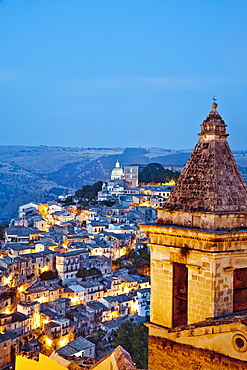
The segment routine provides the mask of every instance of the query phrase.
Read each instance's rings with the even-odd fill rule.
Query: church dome
[[[120,179],[122,179],[124,175],[124,172],[121,166],[120,165],[119,161],[117,159],[116,165],[115,163],[115,168],[112,170],[111,175],[111,180]]]

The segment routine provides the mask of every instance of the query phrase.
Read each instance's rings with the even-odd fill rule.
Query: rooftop
[[[109,308],[107,307],[102,303],[98,301],[89,301],[91,302],[87,302],[87,306],[94,310],[97,310],[102,309],[104,311],[109,311]]]
[[[212,109],[208,116],[201,125],[201,129],[200,138],[192,154],[165,205],[171,209],[175,209],[212,212],[226,212],[247,211],[247,187],[241,175],[227,141],[226,127],[225,123],[217,111],[217,104],[213,104]]]
[[[62,253],[59,254],[58,257],[67,257],[77,255],[81,253],[85,253],[89,251],[86,249],[76,249],[76,250],[68,252]]]
[[[130,301],[133,299],[131,298],[126,294],[122,294],[120,295],[114,296],[110,296],[104,297],[105,300],[109,302],[113,302],[118,301],[119,303],[128,302],[126,301]]]
[[[41,234],[45,232],[35,228],[19,226],[15,226],[13,227],[6,228],[4,229],[7,235],[16,235],[21,237],[22,236],[28,236],[34,234]]]
[[[56,353],[64,355],[72,355],[83,350],[90,348],[95,347],[95,344],[80,336],[78,337],[67,344],[67,345],[56,350]]]

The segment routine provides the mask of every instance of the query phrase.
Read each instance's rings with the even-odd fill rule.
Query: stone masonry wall
[[[204,320],[207,318],[212,316],[213,299],[212,284],[212,278],[211,265],[210,261],[205,262],[206,258],[204,258],[204,262],[201,262],[202,266],[200,269],[193,267],[193,265],[188,265],[188,324],[189,324]]]
[[[171,311],[172,303],[172,292],[173,272],[173,268],[172,263],[167,262],[160,260],[155,259],[154,257],[151,262],[151,273],[152,285],[151,304],[151,308],[150,317],[151,321],[160,325],[165,326],[172,327],[172,309]]]
[[[240,258],[239,252],[224,254],[212,254],[208,253],[192,252],[190,258],[187,259],[188,273],[188,324],[189,324],[204,320],[208,318],[233,313],[233,273],[234,268],[241,268],[247,266],[247,256]]]
[[[247,369],[247,362],[238,360],[209,350],[196,348],[189,345],[179,344],[160,337],[149,336],[149,364],[148,369],[153,370],[229,370],[243,370]]]
[[[233,281],[234,269],[247,268],[247,253],[239,251],[225,253],[213,253],[191,250],[189,250],[187,256],[181,255],[181,248],[175,248],[164,245],[163,246],[151,245],[151,276],[152,280],[151,307],[150,318],[152,322],[165,327],[172,327],[173,264],[174,262],[181,263],[187,266],[188,270],[188,325],[209,318],[232,313],[233,311]]]
[[[247,228],[247,212],[229,213],[216,213],[188,211],[176,210],[159,209],[158,212],[157,218],[159,221],[161,223],[169,225],[177,225],[204,229],[215,230],[230,230],[240,228]]]

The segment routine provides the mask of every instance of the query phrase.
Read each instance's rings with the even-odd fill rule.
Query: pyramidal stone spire
[[[247,211],[247,187],[238,168],[230,148],[227,141],[226,126],[225,122],[217,111],[217,105],[214,101],[212,105],[212,110],[202,124],[201,129],[200,138],[191,156],[177,182],[175,187],[165,205],[169,208],[184,210],[212,212],[216,213],[220,212],[236,212]]]

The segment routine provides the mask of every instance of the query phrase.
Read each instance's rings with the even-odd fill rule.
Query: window
[[[239,311],[246,310],[247,308],[247,268],[243,268],[239,269],[235,269],[234,271],[233,280],[233,312],[237,312]]]
[[[173,327],[187,324],[188,294],[188,270],[186,266],[178,263],[174,263],[173,276]]]

